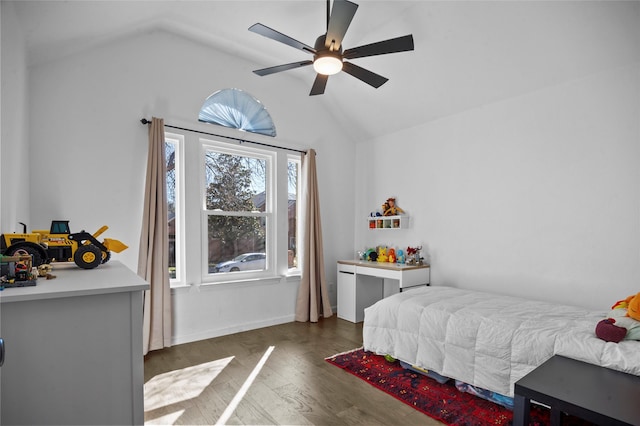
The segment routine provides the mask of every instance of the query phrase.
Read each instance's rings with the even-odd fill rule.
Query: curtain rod
[[[308,151],[294,149],[292,148],[281,147],[269,144],[247,140],[239,138],[229,136],[206,132],[198,130],[191,129],[175,126],[164,124],[164,127],[167,127],[180,130],[213,136],[220,137],[228,139],[237,141],[241,143],[249,143],[268,147],[273,148],[280,149],[306,154]],[[151,124],[151,122],[145,118],[143,118],[139,121],[144,125]]]

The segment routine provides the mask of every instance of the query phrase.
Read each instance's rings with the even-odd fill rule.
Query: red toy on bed
[[[624,339],[631,340],[640,340],[640,293],[630,296],[623,300],[617,302],[613,305],[609,317],[600,321],[596,326],[595,332],[597,337],[608,342],[618,343]]]

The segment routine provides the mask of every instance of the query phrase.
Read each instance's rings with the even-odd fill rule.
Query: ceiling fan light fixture
[[[351,62],[354,59],[414,50],[413,35],[408,35],[385,40],[344,50],[342,46],[344,37],[359,6],[348,0],[334,0],[331,8],[331,0],[326,0],[327,6],[327,32],[317,37],[314,48],[262,24],[257,23],[248,28],[251,31],[309,54],[313,54],[313,60],[300,61],[261,69],[252,71],[258,75],[263,76],[311,65],[317,73],[309,96],[324,94],[328,76],[336,74],[342,71],[373,87],[378,88],[387,82],[387,78],[372,72]]]
[[[328,75],[332,75],[336,74],[341,71],[343,67],[343,63],[341,57],[332,54],[328,52],[324,54],[319,54],[315,59],[313,63],[314,70],[319,74]]]

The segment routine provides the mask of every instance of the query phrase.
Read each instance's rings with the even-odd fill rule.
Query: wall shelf
[[[389,229],[387,230],[408,228],[409,222],[409,216],[405,215],[396,215],[394,216],[384,216],[368,217],[367,220],[368,228],[372,230],[375,229]]]

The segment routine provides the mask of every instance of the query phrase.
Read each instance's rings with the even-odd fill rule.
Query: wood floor
[[[145,357],[145,424],[182,424],[299,425],[442,425],[436,421],[344,371],[326,362],[323,358],[362,346],[362,324],[355,324],[339,319],[334,316],[316,323],[290,323],[187,344],[152,352]],[[252,376],[256,376],[249,386],[245,382]],[[273,351],[266,357],[271,346]]]

